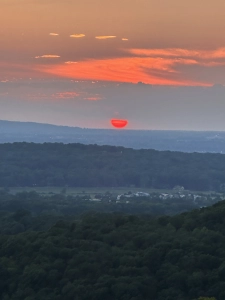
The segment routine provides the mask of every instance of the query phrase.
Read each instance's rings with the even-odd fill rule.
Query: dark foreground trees
[[[4,300],[72,299],[91,300],[97,299],[128,300],[140,300],[144,299],[161,300],[171,300],[210,299],[214,297],[218,300],[225,300],[225,217],[225,201],[211,207],[171,217],[163,216],[156,219],[149,216],[138,216],[130,215],[90,213],[77,220],[72,221],[59,220],[45,231],[30,231],[29,227],[24,233],[9,235],[5,234],[0,236],[1,247],[0,252],[0,298]],[[20,212],[14,216],[17,220],[29,218],[28,214]],[[3,212],[0,218],[6,218]],[[31,217],[30,222],[35,221]]]

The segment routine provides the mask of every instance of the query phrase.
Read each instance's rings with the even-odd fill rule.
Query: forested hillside
[[[42,144],[26,143],[14,143],[12,144],[0,144],[0,186],[4,187],[23,186],[62,186],[85,187],[117,187],[121,186],[136,187],[165,188],[170,189],[177,185],[183,186],[185,189],[196,190],[204,190],[225,191],[225,155],[219,154],[188,153],[150,150],[136,150],[128,148],[109,146],[105,146],[74,144],[46,143]]]
[[[16,221],[26,224],[30,223],[26,232],[12,235],[6,233],[0,236],[0,270],[1,274],[0,289],[0,299],[5,300],[37,300],[41,299],[68,300],[97,300],[101,299],[114,300],[192,300],[201,297],[214,297],[218,300],[225,300],[225,217],[225,202],[220,202],[212,207],[194,211],[172,217],[164,216],[155,219],[147,215],[134,216],[130,215],[90,213],[80,219],[68,221],[58,220],[54,226],[44,229],[44,224],[49,225],[48,218],[32,219],[27,215],[18,212],[11,216],[11,223]],[[0,217],[2,222],[7,220],[10,228],[10,219],[2,212]],[[33,232],[33,221],[37,231]]]

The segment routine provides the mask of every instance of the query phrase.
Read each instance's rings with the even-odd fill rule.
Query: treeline
[[[177,185],[184,186],[185,189],[194,190],[203,190],[225,191],[225,155],[220,154],[200,153],[189,153],[149,150],[136,150],[128,148],[109,146],[105,146],[74,144],[46,143],[42,144],[26,143],[14,143],[12,144],[0,144],[0,186],[4,187],[27,186],[56,186],[87,187],[118,187],[122,186],[135,187],[144,187],[162,189],[170,189]]]
[[[0,299],[5,300],[37,300],[41,299],[68,300],[97,300],[101,299],[114,300],[185,300],[200,299],[200,297],[208,297],[219,300],[225,300],[225,203],[224,201],[210,207],[171,217],[165,216],[154,218],[144,215],[140,216],[115,214],[90,213],[77,220],[58,220],[55,225],[43,231],[34,232],[31,225],[31,229],[23,233],[11,235],[5,234],[0,236],[0,273],[1,277],[0,286]],[[25,215],[18,212],[11,217],[17,220],[25,219]],[[0,217],[2,221],[5,217],[3,212]],[[47,219],[41,221],[49,223]]]
[[[154,217],[164,215],[174,215],[183,212],[190,211],[199,207],[197,203],[194,203],[188,199],[184,200],[185,199],[176,198],[164,200],[156,197],[152,198],[147,197],[129,198],[129,203],[123,202],[118,203],[111,195],[107,194],[102,195],[103,198],[101,202],[91,201],[89,199],[89,195],[74,196],[62,194],[52,194],[42,195],[35,192],[21,192],[14,195],[4,190],[0,190],[0,217],[0,234],[16,234],[30,230],[44,230],[50,228],[58,219],[77,219],[81,216],[90,212],[101,213],[118,213],[138,215],[145,214]],[[221,199],[214,198],[214,203]],[[213,202],[211,200],[208,205]]]

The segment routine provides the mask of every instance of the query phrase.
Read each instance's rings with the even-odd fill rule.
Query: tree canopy
[[[144,214],[139,216],[118,214],[89,213],[76,220],[58,219],[53,226],[36,231],[32,231],[32,220],[26,211],[15,212],[12,218],[26,227],[28,223],[26,232],[1,235],[0,262],[1,281],[0,296],[2,300],[47,299],[73,299],[90,300],[94,299],[131,300],[151,299],[156,300],[169,300],[212,299],[223,300],[225,296],[225,252],[224,248],[225,238],[225,201],[210,207],[170,217],[165,215],[155,219]],[[0,217],[4,219],[6,217],[3,212]],[[48,222],[44,218],[41,222]]]
[[[204,190],[225,191],[225,175],[224,171],[225,161],[225,155],[208,153],[189,153],[149,150],[136,150],[128,148],[119,147],[76,144],[46,143],[42,144],[26,143],[15,143],[11,144],[0,144],[0,184],[2,187],[25,186],[57,186],[88,187],[123,187],[127,186],[171,189],[178,184],[186,189],[193,190]]]

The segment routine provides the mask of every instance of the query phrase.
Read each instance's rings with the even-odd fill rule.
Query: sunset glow
[[[195,79],[196,73],[203,68],[209,68],[209,72],[211,67],[225,67],[225,52],[221,49],[210,51],[190,51],[186,49],[154,49],[150,50],[136,49],[131,49],[123,51],[132,53],[134,57],[126,56],[128,57],[118,58],[89,60],[76,62],[68,62],[60,64],[37,66],[37,70],[40,72],[46,73],[61,77],[72,78],[76,78],[80,80],[102,80],[124,82],[131,82],[135,83],[140,81],[148,84],[198,86],[208,86],[213,85],[213,81],[207,80],[204,79],[204,75],[202,75],[202,81]],[[193,66],[193,73],[186,73],[187,66]]]
[[[53,5],[51,1],[35,2],[25,0],[19,5],[17,0],[7,0],[0,4],[1,27],[2,29],[1,54],[0,68],[4,62],[4,69],[0,74],[0,80],[10,79],[15,76],[14,65],[22,65],[16,72],[18,78],[24,78],[24,68],[30,70],[32,77],[47,78],[70,78],[80,80],[95,80],[127,82],[143,82],[148,84],[161,85],[209,86],[216,83],[224,84],[225,60],[225,47],[224,40],[217,29],[222,28],[225,22],[220,12],[225,10],[225,2],[220,1],[213,7],[210,0],[206,0],[200,11],[194,0],[190,0],[187,5],[185,1],[181,7],[179,0],[174,0],[170,7],[164,2],[164,8],[167,13],[162,15],[162,5],[158,2],[149,2],[142,1],[138,4],[133,0],[129,2],[129,13],[125,4],[118,0],[114,4],[104,3],[99,0],[94,3],[90,2],[87,10],[86,4],[81,2],[75,3],[70,1],[58,2],[54,7],[54,18],[50,18],[48,11],[52,11]],[[105,13],[109,11],[115,22],[111,22]],[[211,13],[218,17],[211,23],[210,18]],[[42,26],[37,25],[37,19],[42,18]],[[182,19],[180,30],[176,30]],[[18,15],[18,8],[23,7]],[[135,15],[136,21],[132,22]],[[41,61],[39,66],[36,61]],[[76,26],[73,25],[76,19]],[[8,78],[4,77],[9,74]]]
[[[115,116],[124,116],[130,121],[128,127],[141,128],[190,128],[197,130],[202,123],[202,128],[211,127],[218,121],[218,128],[223,130],[225,105],[223,89],[225,85],[225,43],[223,33],[225,26],[225,0],[206,0],[202,2],[194,0],[185,1],[175,0],[168,1],[124,0],[107,1],[97,0],[73,1],[69,0],[61,1],[44,0],[40,1],[22,0],[2,0],[0,4],[1,45],[0,50],[0,119],[37,120],[79,126],[89,126],[103,128],[111,128],[110,117]],[[201,117],[209,112],[214,116],[213,122]],[[187,108],[189,116],[182,114]]]
[[[111,123],[113,126],[113,127],[118,128],[125,128],[123,127],[127,126],[128,122],[127,120],[116,119],[113,119],[112,118]]]

